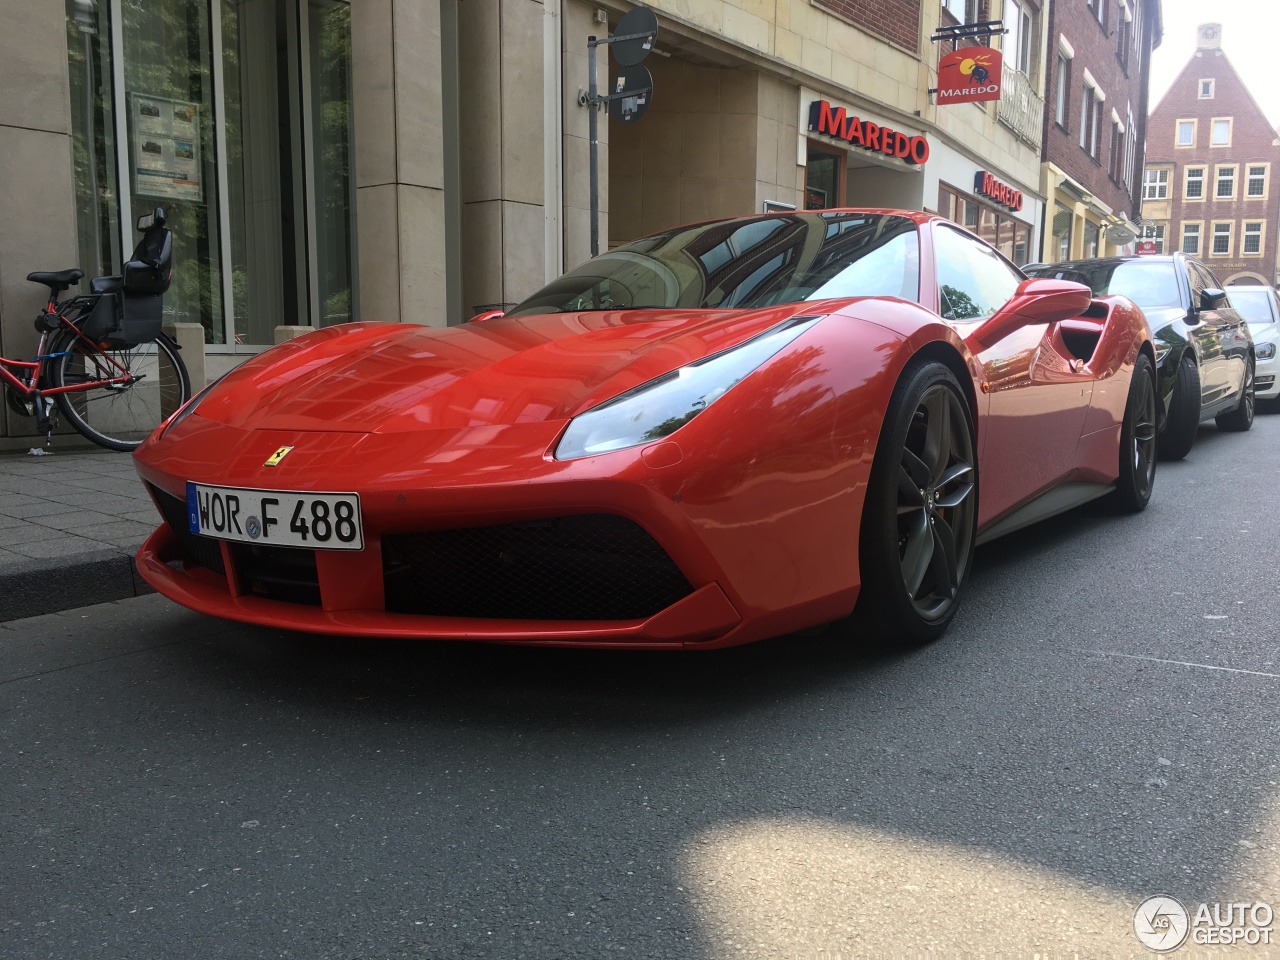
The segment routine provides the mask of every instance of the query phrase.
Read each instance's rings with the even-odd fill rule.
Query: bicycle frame
[[[83,392],[105,386],[125,385],[136,379],[114,357],[99,348],[98,344],[83,334],[65,314],[68,309],[77,306],[82,308],[77,317],[83,314],[92,301],[96,303],[98,296],[88,297],[77,297],[62,303],[51,298],[46,307],[46,313],[57,316],[64,327],[71,330],[76,337],[93,348],[87,352],[104,359],[119,371],[119,376],[91,380],[81,383],[60,387],[41,388],[44,364],[48,361],[67,356],[68,352],[44,353],[45,346],[50,336],[50,331],[41,331],[36,356],[32,361],[14,360],[0,356],[0,382],[27,399],[38,396],[53,396],[65,393]],[[22,379],[10,371],[9,366],[29,373],[28,379]]]

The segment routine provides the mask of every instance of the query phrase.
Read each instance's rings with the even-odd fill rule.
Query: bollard
[[[166,323],[163,328],[164,333],[177,343],[180,349],[180,356],[188,372],[192,396],[206,385],[205,343],[205,329],[201,323]],[[168,417],[177,409],[180,392],[177,387],[176,374],[171,366],[161,353],[160,368],[161,408],[163,416]]]
[[[314,327],[307,325],[279,325],[274,328],[274,343],[278,345],[292,339],[314,331]]]

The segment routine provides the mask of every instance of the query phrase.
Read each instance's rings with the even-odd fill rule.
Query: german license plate
[[[189,529],[192,533],[219,539],[267,545],[336,550],[362,550],[363,540],[359,496],[353,493],[310,493],[225,487],[187,482],[187,501]]]

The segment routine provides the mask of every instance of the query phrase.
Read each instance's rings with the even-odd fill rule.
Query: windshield
[[[507,315],[599,310],[673,308],[753,308],[806,300],[861,296],[892,296],[916,301],[919,291],[919,255],[916,223],[901,216],[852,213],[778,215],[730,220],[671,230],[623,246],[581,264],[515,307]]]
[[[1181,300],[1175,269],[1172,262],[1165,260],[1102,260],[1068,265],[1050,265],[1028,268],[1026,273],[1035,276],[1069,280],[1089,285],[1095,296],[1122,295],[1132,300],[1140,307],[1181,307]]]
[[[1270,289],[1262,287],[1246,288],[1232,287],[1228,289],[1230,303],[1248,323],[1263,324],[1276,322],[1275,296]]]

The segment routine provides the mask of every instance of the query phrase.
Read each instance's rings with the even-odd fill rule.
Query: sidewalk
[[[161,520],[133,467],[131,455],[103,450],[56,452],[52,455],[36,457],[24,454],[0,454],[0,622],[129,597],[151,591],[133,568],[133,554]]]

